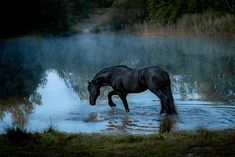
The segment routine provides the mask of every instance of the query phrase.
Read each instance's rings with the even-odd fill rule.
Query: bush
[[[73,13],[74,5],[71,1],[67,0],[40,0],[39,11],[39,20],[40,28],[43,28],[43,30],[48,30],[53,33],[59,33],[59,32],[67,30],[71,25],[73,21],[74,16]]]
[[[7,128],[5,129],[5,133],[6,131],[5,135],[10,141],[17,142],[29,140],[31,136],[31,133],[27,132],[26,129],[22,129],[18,127],[12,127],[14,126]]]
[[[117,0],[113,3],[112,24],[116,29],[120,29],[125,27],[125,25],[131,25],[135,23],[140,23],[144,21],[146,17],[146,9],[145,4],[146,4],[145,0]]]
[[[94,8],[94,5],[88,0],[73,0],[74,8],[74,15],[76,15],[78,19],[84,18],[88,17],[88,13]]]
[[[92,6],[90,1],[84,0],[33,0],[35,1],[29,0],[2,0],[0,3],[0,14],[1,24],[0,37],[6,37],[28,33],[34,31],[41,31],[45,33],[55,34],[59,34],[62,32],[69,30],[70,26],[80,18],[86,17],[88,13]]]
[[[191,32],[200,33],[212,33],[212,34],[216,33],[220,33],[233,34],[235,31],[235,18],[232,14],[226,13],[228,14],[221,14],[214,12],[206,12],[202,14],[186,14],[177,20],[177,27],[178,29],[187,30]]]
[[[234,13],[235,9],[234,6],[234,2],[233,2],[229,0],[223,1],[225,0],[206,0],[208,1],[200,0],[187,0],[189,1],[181,0],[164,0],[166,1],[160,0],[148,0],[147,3],[147,7],[149,19],[154,23],[164,23],[164,24],[173,22],[175,23],[182,15],[187,14],[191,14],[195,13],[199,14],[204,13],[208,11],[210,11],[222,13]]]
[[[9,50],[2,50],[0,54],[0,80],[1,84],[0,89],[0,99],[5,99],[13,97],[20,97],[29,98],[34,92],[38,86],[44,82],[44,67],[42,66],[36,53],[25,52],[19,51],[17,48],[17,44],[16,46],[12,46]]]
[[[1,24],[0,37],[5,37],[13,35],[17,35],[28,31],[37,26],[37,20],[38,0],[34,1],[28,0],[20,0],[22,1],[16,0],[2,0],[0,3],[0,14]]]
[[[114,0],[91,0],[92,3],[96,5],[96,7],[101,8],[107,8],[112,6]]]
[[[223,14],[227,13],[234,14],[235,11],[234,2],[230,0],[210,0],[206,1],[202,0],[187,0],[189,1],[181,0],[146,0],[148,1],[140,0],[115,0],[113,4],[113,8],[114,10],[112,14],[112,25],[117,28],[123,28],[127,25],[131,25],[135,23],[151,22],[151,23],[167,25],[174,23],[175,24],[179,18],[186,14],[203,14],[208,11]]]

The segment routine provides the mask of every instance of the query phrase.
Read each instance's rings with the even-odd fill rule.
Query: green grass
[[[235,156],[235,131],[212,132],[207,130],[201,129],[191,132],[177,132],[148,135],[114,135],[92,134],[68,134],[59,132],[51,128],[42,133],[29,133],[25,131],[22,133],[19,129],[11,130],[0,136],[0,152],[1,156],[98,156],[102,157],[131,156],[170,156],[168,157],[177,156]],[[15,140],[12,135],[14,132],[18,136],[20,131],[21,132],[22,138]]]

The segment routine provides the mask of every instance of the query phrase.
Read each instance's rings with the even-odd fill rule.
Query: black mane
[[[96,80],[99,76],[100,75],[114,69],[114,68],[118,68],[121,67],[131,69],[131,68],[125,65],[116,65],[118,66],[114,66],[102,69],[102,70],[97,73],[96,74],[93,78],[92,81]]]

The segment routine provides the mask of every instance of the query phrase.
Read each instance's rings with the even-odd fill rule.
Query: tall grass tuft
[[[149,22],[142,24],[144,23],[138,23],[131,26],[125,28],[124,33],[135,33],[142,36],[161,36],[182,35],[190,36],[193,35],[218,35],[231,36],[235,36],[235,17],[234,15],[229,13],[223,14],[218,13],[214,12],[204,12],[206,13],[198,14],[186,14],[184,15],[175,22],[177,23],[170,23],[164,24],[160,22],[150,23]]]
[[[235,32],[235,19],[234,15],[228,13],[226,14],[220,15],[219,13],[209,12],[205,12],[207,13],[199,14],[187,14],[181,17],[177,22],[176,26],[177,30],[185,34],[192,34],[190,33],[199,34],[226,34],[224,35],[234,34]]]
[[[54,133],[59,131],[56,129],[56,125],[51,121],[49,125],[43,132],[46,133]]]
[[[7,138],[8,139],[11,141],[16,142],[25,141],[29,139],[30,139],[32,134],[26,131],[26,129],[20,129],[22,128],[11,126],[13,127],[9,127],[5,129],[5,134],[4,134]]]

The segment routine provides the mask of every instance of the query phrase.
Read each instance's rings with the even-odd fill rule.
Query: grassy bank
[[[125,33],[136,33],[140,35],[147,36],[155,36],[188,35],[192,36],[199,35],[211,35],[234,36],[235,32],[235,19],[234,14],[235,8],[234,1],[208,0],[209,1],[195,0],[190,0],[186,1],[182,0],[169,0],[165,1],[161,0],[114,0],[112,7],[112,11],[110,15],[110,19],[109,23],[110,27],[116,30],[120,30]]]
[[[147,22],[143,24],[144,23],[137,23],[130,26],[126,26],[122,31],[124,33],[131,33],[136,34],[142,36],[197,36],[230,36],[235,37],[235,16],[231,14],[225,14],[221,15],[217,13],[213,12],[205,12],[207,13],[199,14],[187,14],[178,19],[176,23],[167,23],[169,24],[155,23]]]
[[[197,130],[193,132],[176,132],[160,134],[156,134],[147,136],[135,135],[113,135],[91,134],[69,134],[58,132],[50,128],[43,133],[28,133],[27,131],[23,131],[19,129],[8,129],[5,134],[0,136],[0,152],[1,156],[103,156],[101,157],[110,156],[114,157],[117,156],[235,156],[235,131],[213,132],[202,129]]]

